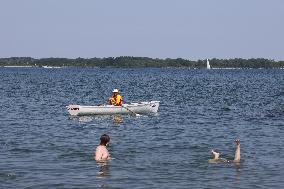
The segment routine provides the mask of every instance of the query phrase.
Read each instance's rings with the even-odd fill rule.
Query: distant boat
[[[56,68],[60,68],[62,67],[58,67],[46,66],[41,66],[44,68],[51,69]]]
[[[207,69],[211,69],[211,67],[209,63],[209,60],[207,58]]]
[[[34,66],[5,66],[3,67],[10,68],[32,68]]]

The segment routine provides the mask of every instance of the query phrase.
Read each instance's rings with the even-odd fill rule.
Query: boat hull
[[[123,106],[104,105],[98,106],[91,106],[71,105],[67,106],[67,109],[70,115],[74,116],[89,115],[103,115],[124,114],[148,114],[155,113],[158,111],[159,105],[159,101],[151,101],[149,102],[134,103],[128,104],[123,104]]]

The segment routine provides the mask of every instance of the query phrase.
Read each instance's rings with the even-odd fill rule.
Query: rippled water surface
[[[0,68],[0,102],[1,106],[0,121],[0,188],[163,188],[282,188],[284,184],[284,70],[201,70],[155,69],[66,69]],[[136,117],[130,115],[118,116],[94,116],[70,117],[64,106],[71,104],[94,105],[103,104],[109,97],[113,88],[120,88],[125,102],[161,100],[159,114]],[[229,164],[208,164],[211,148],[220,149],[222,157],[233,159],[235,147],[233,142],[238,136],[241,140],[241,165]],[[111,138],[109,150],[113,159],[105,165],[99,165],[92,159],[94,150],[99,142],[99,137],[106,132]]]

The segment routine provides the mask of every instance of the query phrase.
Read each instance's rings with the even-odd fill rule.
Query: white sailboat
[[[54,66],[56,67],[50,66],[41,66],[44,68],[49,69],[60,68],[62,67],[58,67]]]
[[[207,58],[207,69],[211,69],[211,67],[209,63],[209,60]]]

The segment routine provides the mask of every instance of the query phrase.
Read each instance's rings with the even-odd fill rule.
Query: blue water
[[[168,188],[284,188],[284,70],[193,70],[171,69],[87,69],[66,68],[62,69],[19,68],[0,68],[0,103],[1,107],[0,120],[0,188]],[[125,102],[157,100],[161,101],[158,114],[135,117],[130,115],[118,116],[94,116],[70,117],[64,106],[71,104],[94,105],[103,104],[110,96],[113,88],[119,88]],[[233,160],[235,147],[233,141],[237,138],[241,138],[241,165],[229,164],[208,164],[211,148],[221,150],[221,156]],[[99,142],[99,137],[105,133],[111,136],[111,143],[108,149],[114,159],[103,166],[92,160],[94,151]]]

